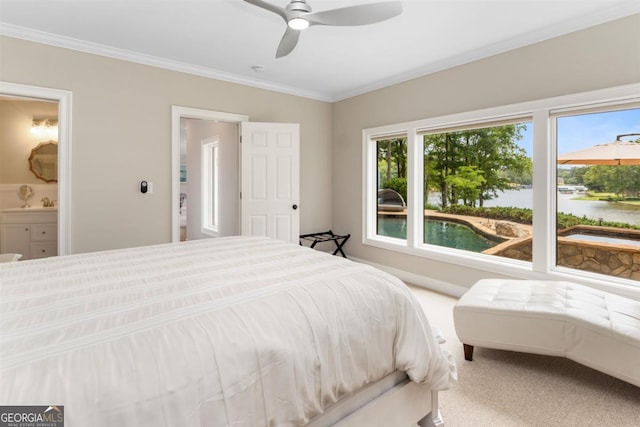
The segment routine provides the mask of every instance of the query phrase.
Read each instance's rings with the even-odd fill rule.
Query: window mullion
[[[555,203],[554,193],[555,159],[553,152],[554,145],[549,142],[552,133],[548,110],[538,110],[533,113],[533,147],[532,151],[533,163],[533,206],[535,206],[533,217],[532,264],[533,271],[548,272],[550,266],[554,264],[555,251],[553,247],[554,236],[553,231],[553,215]]]
[[[407,235],[407,246],[413,248],[420,244],[422,240],[423,226],[423,198],[421,185],[423,172],[422,161],[422,148],[421,139],[417,134],[415,129],[409,129],[407,133],[407,156],[408,160],[407,171]]]

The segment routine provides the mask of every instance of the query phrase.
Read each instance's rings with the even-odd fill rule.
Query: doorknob
[[[298,206],[299,205],[295,204],[291,206],[293,207],[292,208],[295,210],[297,210]]]

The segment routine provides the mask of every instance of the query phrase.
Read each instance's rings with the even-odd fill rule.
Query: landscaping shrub
[[[407,198],[407,178],[393,178],[383,182],[381,188],[386,188],[391,189],[395,191],[401,195],[406,202]]]
[[[439,209],[439,212],[460,215],[473,216],[499,220],[505,220],[525,224],[532,224],[532,209],[509,207],[473,207],[462,205],[453,205],[445,208]],[[632,229],[640,229],[640,226],[617,222],[603,221],[590,219],[585,216],[581,217],[560,212],[557,216],[557,229],[564,229],[572,226],[581,225],[603,226],[610,227]]]
[[[532,209],[509,207],[472,207],[464,205],[452,205],[440,210],[440,212],[461,215],[475,216],[499,220],[507,220],[524,224],[532,224]]]

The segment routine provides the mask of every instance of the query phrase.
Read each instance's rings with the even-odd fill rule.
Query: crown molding
[[[82,52],[169,70],[223,81],[272,91],[331,103],[334,99],[329,95],[322,93],[250,78],[240,75],[162,58],[76,39],[5,23],[0,24],[0,35]]]

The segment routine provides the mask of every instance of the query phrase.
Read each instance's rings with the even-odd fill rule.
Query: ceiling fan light
[[[302,30],[306,29],[309,25],[309,22],[305,19],[301,17],[294,17],[288,21],[288,25],[291,29],[298,30]]]

